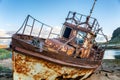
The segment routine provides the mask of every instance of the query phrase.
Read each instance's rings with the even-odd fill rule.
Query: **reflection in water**
[[[120,49],[112,49],[110,50],[106,50],[104,55],[104,59],[115,59],[114,55],[115,56],[120,56]]]

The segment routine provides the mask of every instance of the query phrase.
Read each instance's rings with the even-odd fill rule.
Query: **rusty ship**
[[[90,15],[88,16],[78,13],[70,11],[69,12],[64,23],[60,34],[56,34],[51,30],[54,29],[50,26],[41,22],[30,15],[27,16],[24,22],[20,28],[12,37],[11,48],[12,46],[12,52],[13,70],[14,68],[13,75],[13,79],[16,80],[63,80],[67,80],[72,79],[81,80],[85,79],[99,68],[102,62],[103,57],[105,49],[106,48],[101,47],[96,41],[96,38],[98,34],[105,36],[102,32],[102,30],[96,18],[91,17]]]

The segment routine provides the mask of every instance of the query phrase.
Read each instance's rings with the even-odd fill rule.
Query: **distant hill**
[[[119,27],[113,31],[111,41],[110,39],[109,43],[120,43],[120,27]]]
[[[114,30],[112,34],[112,38],[110,39],[113,39],[119,36],[120,34],[120,27],[118,27],[118,28]]]
[[[120,43],[120,35],[117,36],[109,41],[111,43]]]

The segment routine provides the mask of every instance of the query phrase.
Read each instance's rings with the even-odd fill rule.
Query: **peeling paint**
[[[90,69],[79,69],[63,66],[59,65],[45,61],[41,59],[39,59],[29,56],[14,52],[13,51],[14,56],[13,54],[13,63],[14,71],[14,75],[13,79],[16,80],[57,80],[58,77],[62,76],[62,78],[74,78],[72,79],[79,77],[79,76],[83,76],[83,78],[85,78],[89,76],[94,70]]]

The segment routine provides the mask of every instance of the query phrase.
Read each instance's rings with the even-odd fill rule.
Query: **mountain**
[[[114,30],[112,34],[112,38],[110,39],[113,39],[118,36],[120,35],[120,27],[118,27],[118,28]]]
[[[108,42],[113,43],[120,43],[120,27],[119,27],[113,31],[111,40]]]

